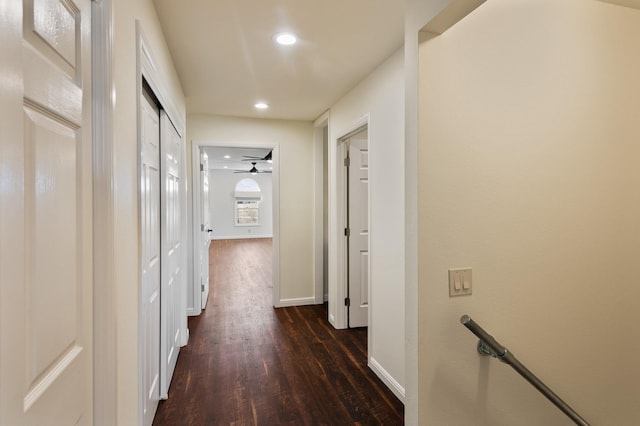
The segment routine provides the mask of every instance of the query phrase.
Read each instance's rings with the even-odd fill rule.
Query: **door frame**
[[[193,197],[192,204],[192,224],[191,228],[193,245],[192,268],[200,268],[197,255],[200,245],[196,242],[199,231],[199,222],[198,213],[201,203],[200,196],[201,190],[199,177],[200,169],[195,165],[200,163],[200,153],[203,148],[210,147],[227,147],[231,149],[239,148],[249,149],[253,148],[260,149],[268,149],[272,150],[272,230],[273,234],[272,241],[272,282],[273,288],[272,301],[273,307],[280,307],[280,255],[279,251],[280,239],[280,228],[279,224],[280,210],[280,203],[279,182],[280,176],[279,145],[266,143],[239,143],[200,141],[193,140],[192,145],[192,176],[193,188],[192,193]],[[194,275],[192,291],[194,292],[194,306],[198,305],[195,298],[196,294],[201,295]],[[190,315],[197,315],[201,313],[201,308],[199,313],[190,313]],[[213,183],[210,178],[210,188]]]
[[[324,214],[326,207],[323,195],[324,181],[327,171],[329,170],[325,170],[323,159],[328,146],[325,146],[325,128],[328,134],[330,116],[330,112],[326,112],[314,122],[314,210],[314,243],[313,247],[314,269],[314,277],[313,281],[314,291],[314,303],[321,304],[325,302],[324,282],[325,278],[324,264],[329,260],[324,258],[324,235],[325,231],[324,222]]]
[[[94,310],[93,317],[93,424],[117,424],[117,332],[116,297],[114,273],[114,232],[113,147],[113,80],[112,71],[113,25],[112,0],[92,0],[92,21],[91,41],[92,63],[92,97],[91,101],[93,129],[93,193],[104,195],[93,199],[93,229],[94,243],[93,250],[94,272],[93,297]]]
[[[370,113],[367,113],[347,128],[337,133],[339,137],[330,142],[335,156],[333,160],[335,169],[335,177],[334,184],[330,186],[329,191],[333,190],[334,196],[329,195],[330,210],[335,220],[335,226],[330,225],[330,239],[333,234],[336,244],[329,244],[329,258],[335,259],[336,269],[335,277],[336,281],[336,286],[329,285],[329,303],[338,303],[335,312],[335,317],[330,319],[335,328],[343,329],[348,327],[348,308],[343,301],[347,298],[348,272],[347,258],[348,254],[347,240],[344,233],[347,226],[347,213],[346,184],[348,178],[344,161],[347,153],[345,143],[347,139],[365,129],[369,130],[368,140],[371,141],[370,132],[371,127],[370,118]],[[370,249],[369,276],[369,295],[368,326],[371,327],[372,296],[371,287],[371,270],[372,254]],[[369,216],[371,214],[371,196],[369,196],[368,205]],[[368,345],[371,345],[372,332],[368,331]],[[372,230],[369,228],[369,246],[371,246]],[[331,288],[335,288],[335,296],[331,294]],[[371,180],[369,186],[369,195],[372,191]],[[333,207],[330,206],[333,200]]]

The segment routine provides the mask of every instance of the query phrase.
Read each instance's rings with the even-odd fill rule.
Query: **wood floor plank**
[[[402,425],[404,418],[404,406],[368,368],[366,351],[367,329],[335,330],[327,321],[327,305],[304,306],[274,309],[272,303],[271,239],[212,241],[210,252],[210,290],[207,308],[200,316],[189,318],[190,339],[188,345],[181,350],[167,400],[160,403],[153,425],[191,426],[204,425]]]

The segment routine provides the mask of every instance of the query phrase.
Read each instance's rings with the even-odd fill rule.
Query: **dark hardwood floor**
[[[189,318],[190,339],[188,345],[181,350],[167,400],[160,402],[153,425],[403,425],[404,406],[367,367],[366,347],[367,329],[335,330],[328,322],[326,305],[273,309],[272,304],[271,263],[271,239],[212,241],[210,256],[210,292],[206,310],[198,317]]]

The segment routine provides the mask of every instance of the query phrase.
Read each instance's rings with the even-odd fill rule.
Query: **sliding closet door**
[[[160,300],[161,255],[160,236],[160,134],[159,109],[146,93],[142,98],[141,129],[142,145],[141,208],[142,270],[141,354],[142,388],[142,422],[144,426],[151,425],[160,397],[159,385],[160,357]]]
[[[183,233],[183,217],[185,213],[182,208],[184,182],[183,180],[182,147],[181,138],[163,109],[161,115],[161,199],[161,245],[162,249],[161,300],[161,335],[160,396],[166,399],[171,379],[176,363],[182,337],[181,332],[182,317],[187,315],[182,301],[186,279],[183,252],[186,242]]]

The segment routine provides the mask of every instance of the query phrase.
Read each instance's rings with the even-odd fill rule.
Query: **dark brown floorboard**
[[[273,309],[272,304],[271,265],[271,239],[212,241],[210,256],[210,292],[206,310],[198,317],[189,318],[190,339],[188,345],[181,350],[167,400],[160,402],[153,425],[403,425],[403,405],[367,367],[366,347],[367,329],[335,330],[327,321],[327,306],[323,305]]]

